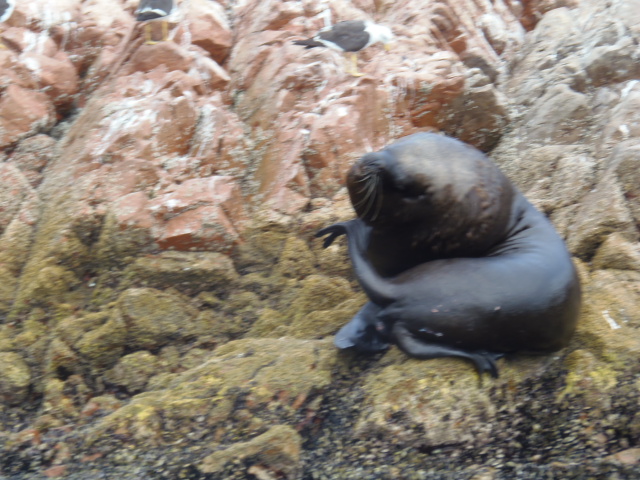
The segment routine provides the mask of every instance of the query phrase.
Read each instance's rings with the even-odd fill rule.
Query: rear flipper
[[[500,353],[493,353],[481,351],[471,352],[449,346],[425,342],[418,339],[403,325],[396,323],[393,328],[392,334],[396,343],[404,352],[413,357],[421,359],[427,359],[450,356],[468,359],[473,362],[477,370],[480,375],[487,371],[493,378],[498,378],[499,374],[495,361],[504,355]]]
[[[385,324],[376,318],[381,308],[371,302],[367,302],[360,310],[349,322],[341,328],[334,339],[334,343],[338,348],[343,349],[354,347],[358,352],[367,353],[376,353],[386,350],[389,346],[389,337]]]

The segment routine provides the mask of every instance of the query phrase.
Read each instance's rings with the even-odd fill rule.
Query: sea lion
[[[365,155],[349,172],[351,197],[360,218],[330,226],[318,232],[317,236],[329,235],[323,243],[326,248],[341,234],[347,234],[349,254],[358,280],[370,300],[337,335],[335,343],[340,349],[353,347],[362,351],[381,351],[393,342],[409,355],[423,359],[456,355],[474,361],[478,371],[498,375],[495,359],[506,352],[549,353],[565,346],[574,332],[581,303],[580,284],[573,264],[563,241],[545,216],[535,209],[486,156],[456,140],[434,134],[417,134],[406,137],[377,153]],[[385,251],[402,264],[401,270],[384,260]],[[404,251],[396,252],[396,239]],[[423,223],[418,220],[420,212],[425,212]],[[409,235],[410,242],[397,234]],[[389,241],[385,244],[380,241],[386,236]],[[441,156],[443,152],[454,156]]]
[[[347,175],[347,185],[352,204],[359,218],[371,227],[367,257],[377,271],[384,276],[392,276],[416,265],[435,259],[480,256],[504,239],[516,190],[503,173],[480,151],[455,139],[432,133],[418,133],[400,139],[377,152],[366,154],[352,166]]]

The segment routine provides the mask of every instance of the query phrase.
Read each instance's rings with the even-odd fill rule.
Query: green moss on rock
[[[114,316],[127,327],[127,346],[133,349],[155,349],[175,340],[194,337],[203,332],[198,328],[199,323],[195,321],[199,312],[190,304],[184,301],[181,297],[150,288],[137,288],[127,290],[121,294],[117,302],[117,306]]]
[[[15,405],[21,402],[26,398],[31,380],[31,372],[29,367],[20,355],[14,352],[0,352],[0,365],[3,365],[0,369],[0,400],[3,404],[10,405]]]
[[[63,372],[65,375],[69,373],[81,373],[82,366],[80,358],[74,350],[67,344],[58,338],[53,338],[50,343],[46,354],[44,370],[49,376],[55,376]]]
[[[160,363],[156,356],[147,351],[139,351],[122,357],[114,367],[106,372],[103,377],[106,381],[120,387],[124,387],[129,393],[137,393],[143,391],[149,379],[158,373]]]
[[[558,393],[558,400],[565,400],[567,405],[575,401],[575,397],[581,397],[590,408],[601,408],[606,409],[610,408],[610,401],[611,395],[618,384],[619,372],[613,369],[611,365],[600,361],[590,352],[582,349],[578,349],[567,356],[565,364],[568,370],[564,389]]]
[[[18,275],[28,258],[29,250],[31,246],[34,227],[22,221],[18,218],[14,218],[0,237],[0,264],[14,275]]]
[[[640,272],[626,270],[597,270],[589,276],[589,280],[583,283],[583,307],[578,325],[575,339],[582,347],[586,348],[601,358],[605,358],[619,369],[635,361],[640,353],[640,340],[634,333],[640,325]]]
[[[331,276],[338,276],[346,278],[353,278],[353,268],[349,257],[344,239],[338,239],[336,242],[327,248],[323,248],[320,240],[315,247],[318,260],[318,264],[323,274]]]
[[[105,323],[100,326],[85,333],[74,345],[75,349],[81,354],[94,370],[100,371],[114,365],[123,354],[127,335],[126,324],[114,313]],[[94,318],[103,318],[103,315],[95,315]]]
[[[289,237],[285,243],[277,264],[273,271],[273,275],[291,278],[302,279],[315,272],[315,268],[316,259],[306,243],[301,239],[294,237]]]
[[[11,328],[6,325],[0,325],[0,352],[13,351],[17,348],[12,340],[12,335]]]
[[[0,265],[0,313],[7,313],[11,308],[18,283],[18,279],[6,268]]]
[[[106,307],[103,311],[88,313],[84,315],[72,315],[60,320],[53,330],[54,336],[62,340],[70,345],[77,343],[85,334],[102,326],[108,321],[111,315],[110,311]]]
[[[267,308],[262,311],[262,312],[247,334],[247,337],[264,338],[269,337],[274,338],[278,338],[287,334],[289,330],[288,325],[288,319],[279,311]]]
[[[308,339],[321,338],[335,334],[341,327],[350,321],[353,317],[367,301],[365,294],[355,294],[357,298],[350,298],[340,303],[331,309],[323,310],[317,310],[304,315],[300,315],[296,316],[288,331],[289,335],[296,338],[306,338]]]
[[[149,228],[130,226],[124,230],[120,228],[118,222],[112,212],[109,212],[105,218],[101,232],[94,251],[96,261],[105,268],[117,266],[122,267],[132,262],[138,255],[154,248],[154,242]]]
[[[308,314],[314,311],[331,309],[336,306],[355,295],[348,281],[339,277],[329,277],[322,275],[310,275],[302,281],[302,288],[288,310],[287,315],[294,319]]]
[[[237,437],[231,420],[234,408],[244,408],[251,416],[281,419],[294,416],[307,399],[322,392],[331,382],[331,373],[335,360],[335,352],[329,342],[287,339],[246,339],[230,342],[202,359],[203,363],[182,373],[169,377],[154,385],[155,390],[135,396],[130,403],[103,419],[90,434],[90,442],[97,442],[104,436],[116,430],[128,433],[134,439],[145,441],[162,436],[166,439],[173,435],[178,437],[195,430],[219,428],[226,435]]]
[[[32,276],[26,275],[21,278],[21,285],[16,300],[15,307],[12,312],[14,315],[27,310],[31,306],[36,305],[47,306],[64,301],[65,295],[80,282],[72,272],[58,265],[45,265]]]
[[[500,385],[520,383],[537,373],[549,359],[538,357],[521,357],[509,363],[500,361],[500,379],[482,382],[471,363],[462,359],[450,358],[439,358],[426,361],[408,358],[394,348],[386,354],[383,364],[388,363],[378,372],[367,376],[364,383],[365,401],[356,426],[356,435],[362,439],[376,435],[395,437],[400,444],[436,447],[453,444],[476,446],[491,443],[494,432],[494,424],[498,409],[493,397],[494,390]],[[507,397],[503,402],[510,402]]]
[[[292,219],[287,216],[278,214],[272,209],[266,208],[262,211],[253,212],[252,220],[244,231],[246,242],[240,245],[235,256],[240,267],[249,266],[253,269],[270,271],[281,254],[284,244],[291,235],[292,227]]]
[[[279,478],[296,479],[300,469],[300,459],[302,439],[294,429],[285,425],[275,425],[266,432],[246,442],[240,442],[210,455],[205,458],[198,467],[201,472],[209,474],[216,473],[222,473],[227,465],[232,462],[246,462],[249,466],[246,474],[255,475],[259,478],[275,478],[276,474]]]
[[[58,419],[64,419],[68,421],[77,419],[80,412],[79,406],[74,403],[74,399],[68,395],[70,390],[68,383],[58,378],[47,379],[44,385],[44,391],[43,408],[46,413]],[[84,385],[83,391],[86,387]]]
[[[193,294],[205,290],[217,290],[226,291],[236,283],[239,277],[231,260],[228,256],[215,252],[176,252],[171,251],[153,255],[138,257],[125,271],[128,282],[138,286],[146,286],[161,289],[172,287],[182,291],[186,291]]]

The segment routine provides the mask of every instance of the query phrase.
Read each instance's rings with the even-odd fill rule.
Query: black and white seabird
[[[166,41],[168,37],[168,23],[164,18],[172,13],[175,6],[174,4],[174,0],[141,0],[137,9],[135,12],[137,21],[142,22],[153,20],[162,19],[162,41]],[[145,43],[150,44],[158,43],[152,40],[150,25],[146,23],[145,28]]]
[[[351,61],[352,71],[348,72],[355,76],[360,76],[357,70],[357,56],[356,52],[373,44],[379,42],[383,43],[388,51],[389,44],[394,38],[393,34],[389,28],[369,21],[342,21],[330,27],[323,28],[317,35],[312,38],[305,40],[297,40],[292,43],[303,46],[306,48],[323,47],[327,47],[340,52],[347,53],[348,51]]]
[[[15,7],[15,0],[0,0],[0,23],[2,23],[9,19]],[[0,48],[6,48],[6,47],[0,40]]]

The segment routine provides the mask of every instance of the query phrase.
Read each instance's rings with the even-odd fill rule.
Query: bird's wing
[[[342,22],[335,24],[332,28],[319,32],[317,39],[331,42],[340,46],[346,51],[357,51],[363,48],[368,43],[369,35],[365,30],[364,22],[358,21],[352,22]]]

